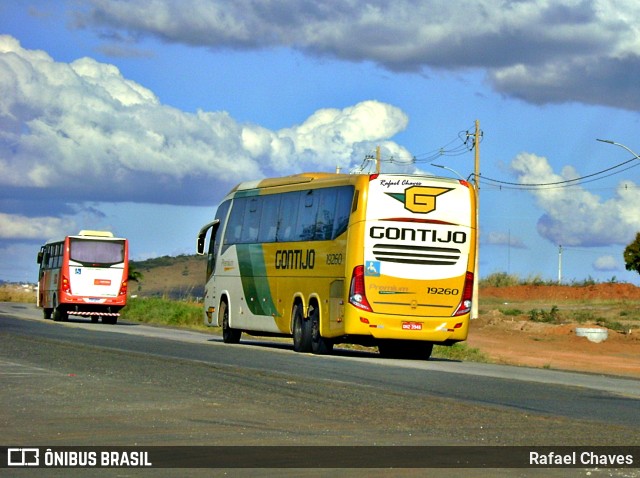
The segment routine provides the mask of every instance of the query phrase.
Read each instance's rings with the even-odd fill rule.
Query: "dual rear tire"
[[[312,353],[321,355],[331,353],[333,346],[333,342],[329,339],[322,337],[320,333],[320,320],[318,308],[313,305],[309,306],[309,313],[308,317],[304,317],[302,305],[299,303],[294,306],[292,313],[293,327],[293,343],[295,352],[308,353]]]

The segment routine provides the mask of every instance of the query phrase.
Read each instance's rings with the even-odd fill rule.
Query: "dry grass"
[[[0,302],[9,302],[32,303],[36,303],[36,291],[30,288],[28,289],[18,285],[8,284],[0,286]]]

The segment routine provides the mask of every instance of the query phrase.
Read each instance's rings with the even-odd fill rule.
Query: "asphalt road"
[[[434,446],[438,445],[607,446],[640,446],[640,384],[637,380],[515,367],[436,360],[424,362],[380,359],[375,354],[347,352],[332,356],[316,356],[293,353],[291,345],[251,339],[237,345],[224,345],[216,335],[122,323],[112,326],[80,319],[61,324],[42,320],[40,312],[30,305],[2,303],[0,307],[0,432],[7,446],[28,446],[267,445],[375,445]],[[625,470],[623,476],[638,476]]]

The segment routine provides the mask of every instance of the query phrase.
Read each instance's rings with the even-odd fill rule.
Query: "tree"
[[[132,281],[139,282],[143,279],[143,275],[136,267],[132,262],[129,262],[129,264],[128,281]]]
[[[624,256],[625,266],[627,270],[632,271],[637,271],[640,275],[640,231],[636,236],[634,241],[628,245],[625,249],[623,254]]]

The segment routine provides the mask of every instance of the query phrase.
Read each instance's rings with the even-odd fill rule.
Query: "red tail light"
[[[69,278],[64,275],[62,275],[61,286],[61,290],[66,293],[71,293],[70,284]]]
[[[453,315],[454,317],[463,315],[469,313],[471,310],[472,305],[473,293],[474,274],[471,272],[467,272],[466,274],[464,287],[461,300]]]
[[[121,284],[119,295],[122,296],[127,294],[127,282],[126,280],[121,283]]]
[[[367,299],[365,290],[364,275],[364,265],[359,265],[354,268],[351,280],[349,296],[349,303],[360,309],[370,312],[372,312],[372,309]]]

